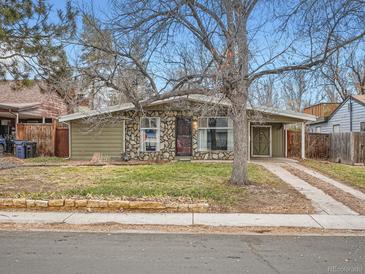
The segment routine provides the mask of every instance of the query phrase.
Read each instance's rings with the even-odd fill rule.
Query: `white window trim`
[[[315,131],[315,133],[321,133],[321,126],[316,126]]]
[[[361,130],[362,123],[363,124],[365,124],[365,121],[361,121],[360,124],[360,132],[365,132],[365,130]]]
[[[332,133],[340,133],[341,131],[341,129],[340,124],[333,124],[332,127]],[[339,130],[338,132],[335,132],[334,129],[335,126],[338,126]]]
[[[254,157],[272,157],[272,125],[252,125],[251,127],[250,134],[251,138],[251,142],[250,146],[252,154],[251,156]],[[270,129],[270,141],[269,154],[267,155],[257,155],[253,154],[253,128],[254,128],[256,127],[260,128],[261,127],[266,127]]]
[[[152,153],[159,152],[160,150],[160,117],[140,117],[140,121],[139,125],[140,129],[140,150],[145,153]],[[145,129],[153,129],[157,130],[156,137],[157,137],[156,144],[156,151],[145,151],[143,147],[144,142],[142,141],[143,139],[142,134],[143,130],[147,130]],[[141,126],[142,124],[142,119],[147,119],[145,118],[152,119],[157,119],[157,127],[155,128],[150,127],[146,128]]]
[[[199,131],[202,130],[214,129],[221,130],[232,130],[233,133],[233,124],[232,127],[227,126],[227,127],[201,127],[200,128],[199,123],[201,119],[206,119],[215,118],[213,119],[219,118],[223,118],[229,120],[231,120],[232,119],[227,116],[204,116],[198,118],[198,140],[200,139],[199,136]],[[233,151],[233,146],[232,149],[228,149],[228,145],[227,147],[227,150],[213,150],[209,149],[205,150],[201,149],[201,147],[199,143],[198,144],[198,151],[201,152],[229,152]],[[208,126],[208,123],[207,124]],[[228,139],[228,136],[227,137]]]

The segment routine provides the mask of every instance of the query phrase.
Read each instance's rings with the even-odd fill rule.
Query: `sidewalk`
[[[253,226],[258,227],[301,227],[312,228],[335,229],[348,229],[365,230],[365,216],[349,215],[324,215],[316,214],[312,215],[300,214],[239,214],[229,213],[225,214],[213,213],[88,213],[66,212],[38,212],[0,211],[0,223],[26,223],[57,224],[63,223],[66,224],[99,224],[106,223],[129,224],[158,225],[179,225],[183,226],[194,225],[247,227]]]

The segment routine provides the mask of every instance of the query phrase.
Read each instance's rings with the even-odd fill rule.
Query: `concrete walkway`
[[[63,223],[66,224],[99,224],[106,223],[129,224],[156,225],[179,225],[183,226],[194,225],[222,226],[243,227],[300,227],[313,228],[336,229],[348,229],[365,230],[365,216],[345,215],[320,215],[316,214],[312,215],[298,214],[243,214],[195,213],[81,213],[59,212],[20,212],[0,211],[0,223],[18,223],[22,224],[26,223],[57,224]]]
[[[358,215],[358,213],[354,211],[345,205],[337,201],[327,194],[321,190],[315,187],[296,176],[291,173],[280,166],[283,163],[267,162],[264,161],[260,162],[255,162],[261,165],[277,176],[282,180],[290,185],[311,200],[313,205],[317,211],[318,214],[339,215]]]
[[[304,172],[322,181],[332,185],[337,188],[342,190],[361,200],[365,200],[365,193],[364,193],[349,186],[339,182],[320,173],[316,171],[306,167],[300,164],[291,162],[288,162],[287,164]]]

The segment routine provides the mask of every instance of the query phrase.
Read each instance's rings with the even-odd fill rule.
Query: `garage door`
[[[95,153],[100,153],[104,158],[109,159],[120,159],[121,155],[124,151],[124,122],[119,123],[121,124],[105,125],[96,128],[92,128],[88,125],[84,123],[76,121],[71,123],[71,158],[74,159],[90,160]]]

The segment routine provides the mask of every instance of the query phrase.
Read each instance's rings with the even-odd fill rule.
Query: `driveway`
[[[365,237],[313,236],[298,237],[294,236],[260,236],[222,235],[147,234],[127,234],[43,232],[0,232],[0,273],[35,273],[39,274],[46,273],[155,273],[266,273],[328,273],[332,272],[361,273],[365,270]]]
[[[298,191],[303,194],[312,201],[312,204],[315,208],[317,214],[339,215],[356,215],[364,213],[363,208],[365,208],[365,194],[349,186],[345,185],[317,172],[303,166],[291,160],[277,160],[279,161],[272,160],[270,161],[255,161],[255,163],[260,164],[273,173],[285,182],[294,187]]]

